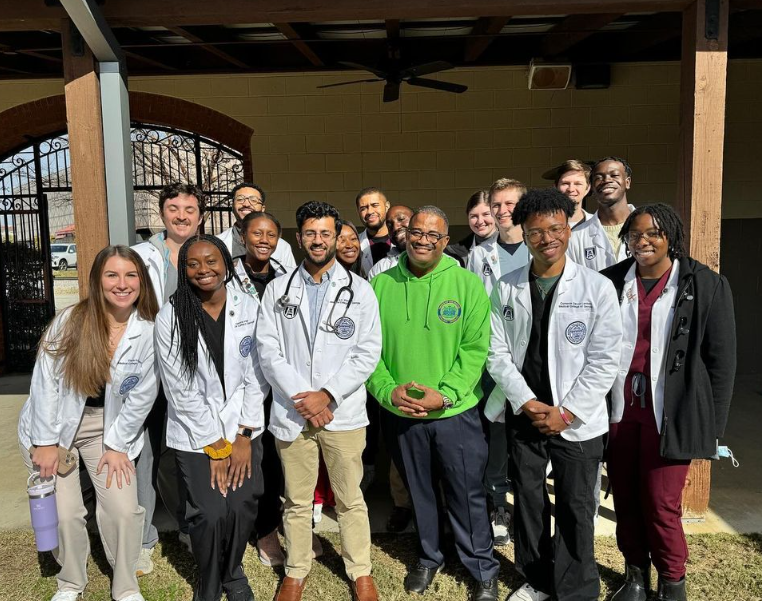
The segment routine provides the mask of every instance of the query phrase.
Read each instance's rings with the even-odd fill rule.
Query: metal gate
[[[70,190],[68,162],[68,140],[61,135],[44,141],[38,142],[0,162],[0,289],[2,293],[2,312],[4,347],[4,366],[7,371],[28,370],[33,364],[38,342],[43,330],[55,312],[50,250],[50,238],[48,212],[48,194]]]
[[[64,132],[47,139],[34,142],[28,147],[0,159],[0,292],[2,296],[2,347],[0,351],[0,367],[8,371],[27,371],[32,369],[39,338],[55,312],[55,303],[50,249],[51,233],[73,223],[68,137]],[[218,233],[232,225],[230,190],[244,178],[243,155],[219,143],[187,131],[137,123],[133,123],[131,133],[135,198],[136,227],[155,231],[161,229],[158,207],[158,193],[166,184],[178,181],[196,183],[208,197],[208,214],[202,229],[208,233]]]

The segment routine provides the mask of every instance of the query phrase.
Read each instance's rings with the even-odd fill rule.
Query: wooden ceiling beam
[[[307,43],[302,40],[302,36],[299,34],[291,23],[272,23],[286,38],[290,40],[295,48],[314,66],[320,67],[325,66],[323,62]]]
[[[261,22],[272,23],[296,23],[359,19],[384,19],[391,13],[398,19],[471,17],[482,15],[503,16],[650,12],[655,11],[682,11],[692,0],[556,0],[440,0],[436,2],[401,0],[294,0],[285,3],[280,0],[227,0],[223,11],[216,3],[203,0],[110,0],[102,5],[102,12],[111,27],[165,25],[179,26],[236,24]],[[60,19],[67,17],[63,8],[46,6],[42,1],[20,2],[16,0],[0,0],[0,30],[58,30]]]
[[[654,15],[624,31],[620,37],[620,50],[625,56],[634,58],[641,53],[655,46],[680,37],[682,33],[682,15],[673,13],[664,13]]]
[[[476,61],[486,49],[494,40],[511,18],[510,16],[499,16],[495,17],[482,17],[477,20],[471,32],[471,36],[478,36],[472,38],[467,41],[464,57],[464,61],[468,63]]]
[[[126,57],[130,58],[141,63],[159,68],[163,70],[172,71],[178,71],[178,68],[166,64],[157,60],[152,59],[132,51],[123,50]]]
[[[386,33],[389,40],[397,40],[400,36],[400,19],[387,19],[385,22]]]
[[[167,30],[192,42],[199,44],[203,44],[201,47],[206,51],[242,69],[250,69],[249,65],[239,59],[216,47],[212,43],[206,42],[198,36],[181,27],[173,26],[168,26]]]
[[[546,57],[556,57],[566,52],[574,46],[596,33],[601,29],[621,16],[621,13],[604,13],[593,15],[571,15],[567,17],[546,34],[541,43],[541,56]]]

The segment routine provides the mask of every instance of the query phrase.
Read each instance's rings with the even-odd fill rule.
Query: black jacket
[[[449,245],[445,248],[444,253],[457,260],[461,267],[466,267],[469,253],[474,240],[475,235],[471,233],[458,242]]]
[[[711,458],[716,452],[716,439],[722,437],[726,426],[733,389],[736,367],[736,331],[732,295],[728,281],[705,265],[689,258],[679,260],[678,289],[666,360],[663,421],[661,431],[660,455],[668,459]],[[600,272],[614,282],[621,304],[625,278],[634,261],[630,258]]]

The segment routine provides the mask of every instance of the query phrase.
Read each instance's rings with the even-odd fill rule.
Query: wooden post
[[[728,0],[697,0],[683,11],[681,78],[681,113],[677,209],[681,212],[687,231],[690,256],[719,272],[722,187],[728,36]],[[708,509],[711,477],[709,461],[701,460],[692,463],[683,494],[683,514],[686,519],[703,519]]]
[[[66,110],[70,153],[73,208],[77,247],[80,296],[86,296],[90,269],[97,253],[109,243],[105,166],[100,97],[100,86],[96,70],[96,63],[91,52],[69,20],[64,20],[61,27],[63,48]]]

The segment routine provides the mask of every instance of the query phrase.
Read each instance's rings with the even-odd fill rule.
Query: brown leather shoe
[[[371,576],[362,576],[352,583],[353,601],[378,601],[378,593],[374,582]]]
[[[306,582],[306,578],[298,579],[286,576],[282,581],[274,601],[301,601],[302,595]]]

